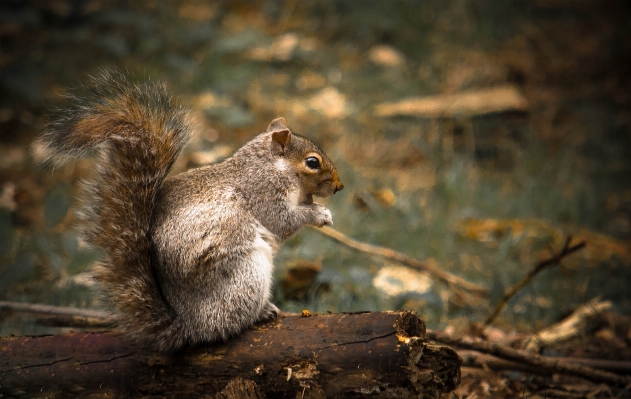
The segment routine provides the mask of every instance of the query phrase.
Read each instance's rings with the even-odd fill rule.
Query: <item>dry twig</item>
[[[568,237],[562,251],[556,255],[539,263],[518,283],[514,286],[508,289],[491,314],[486,320],[484,324],[485,326],[491,324],[501,312],[508,302],[525,286],[538,274],[547,267],[558,264],[561,260],[572,253],[577,251],[585,247],[587,243],[583,242],[571,247],[569,245],[572,237]]]
[[[541,331],[530,337],[525,347],[526,351],[537,352],[541,346],[549,346],[559,342],[566,341],[579,335],[587,329],[588,324],[605,311],[612,307],[612,303],[608,301],[601,302],[598,297],[579,307],[567,317],[560,322]]]
[[[495,87],[452,94],[423,97],[411,98],[393,103],[380,104],[375,107],[375,115],[383,117],[408,116],[416,116],[432,118],[479,115],[511,111],[527,112],[529,108],[528,101],[516,86],[510,85]]]
[[[482,353],[472,350],[458,350],[457,353],[463,360],[463,367],[476,367],[489,368],[493,370],[509,370],[526,371],[539,374],[550,374],[549,370],[533,366],[519,362],[502,359],[491,355]],[[559,357],[555,359],[572,364],[585,366],[621,374],[631,374],[631,361],[625,361],[602,359],[583,358],[571,357]]]
[[[39,304],[26,303],[6,301],[0,301],[0,311],[18,312],[35,314],[41,318],[42,323],[50,325],[60,326],[83,327],[99,328],[110,327],[115,320],[116,317],[107,312],[97,310],[55,306]]]
[[[436,267],[432,264],[422,262],[390,249],[360,242],[350,238],[339,232],[329,227],[325,227],[314,230],[354,250],[365,253],[384,258],[400,263],[413,269],[428,273],[436,279],[445,283],[453,288],[459,289],[475,295],[479,297],[485,297],[489,294],[487,289],[476,284],[467,281],[462,278],[449,273]]]
[[[492,342],[485,341],[481,339],[467,336],[457,338],[443,332],[427,330],[427,337],[433,340],[449,345],[472,350],[492,355],[504,359],[522,363],[530,367],[535,367],[553,373],[560,373],[574,376],[597,382],[618,385],[625,385],[631,383],[631,377],[619,375],[578,364],[574,364],[559,358],[548,357],[516,350],[510,347]]]

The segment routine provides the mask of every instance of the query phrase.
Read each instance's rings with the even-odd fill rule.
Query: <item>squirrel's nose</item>
[[[339,191],[341,191],[344,187],[344,186],[339,178],[338,174],[336,170],[333,170],[332,178],[332,182],[334,187],[333,195],[334,194]]]

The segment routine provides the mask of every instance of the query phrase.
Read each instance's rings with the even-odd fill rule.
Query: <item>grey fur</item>
[[[290,133],[282,117],[273,121],[266,132],[257,136],[224,162],[191,170],[164,180],[188,139],[187,113],[168,94],[163,84],[132,85],[121,73],[109,71],[91,80],[91,89],[97,97],[94,101],[79,100],[78,107],[50,125],[40,140],[49,150],[52,158],[75,157],[96,146],[101,154],[95,175],[85,186],[83,214],[87,241],[105,249],[106,258],[96,272],[119,314],[121,330],[133,339],[161,351],[174,351],[185,345],[228,339],[257,322],[273,319],[279,310],[269,301],[274,256],[281,243],[305,225],[321,226],[332,223],[330,210],[311,200],[312,196],[328,196],[343,188],[334,166],[322,151],[306,138]],[[322,160],[319,170],[308,169],[303,160],[310,154]]]

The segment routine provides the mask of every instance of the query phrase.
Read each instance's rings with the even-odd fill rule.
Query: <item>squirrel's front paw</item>
[[[330,226],[333,225],[331,211],[323,205],[318,203],[313,203],[311,206],[311,210],[314,215],[314,221],[312,224],[318,227],[322,227],[326,225]]]
[[[270,322],[276,320],[280,311],[275,305],[270,302],[268,302],[263,308],[261,312],[257,321],[257,323],[265,323]]]

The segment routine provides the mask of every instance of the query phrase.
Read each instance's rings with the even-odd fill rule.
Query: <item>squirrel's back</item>
[[[148,233],[156,196],[167,174],[189,139],[189,129],[186,110],[171,97],[163,83],[149,82],[134,85],[120,72],[108,70],[90,79],[86,87],[94,96],[88,100],[78,99],[74,108],[49,125],[39,142],[44,145],[52,159],[60,160],[81,155],[94,147],[100,154],[95,173],[84,185],[80,215],[86,241],[105,250],[105,259],[96,270],[96,277],[104,286],[106,295],[111,297],[109,302],[116,308],[118,327],[127,334],[159,350],[168,351],[182,346],[184,342],[176,315],[163,298],[152,267],[152,244]]]

